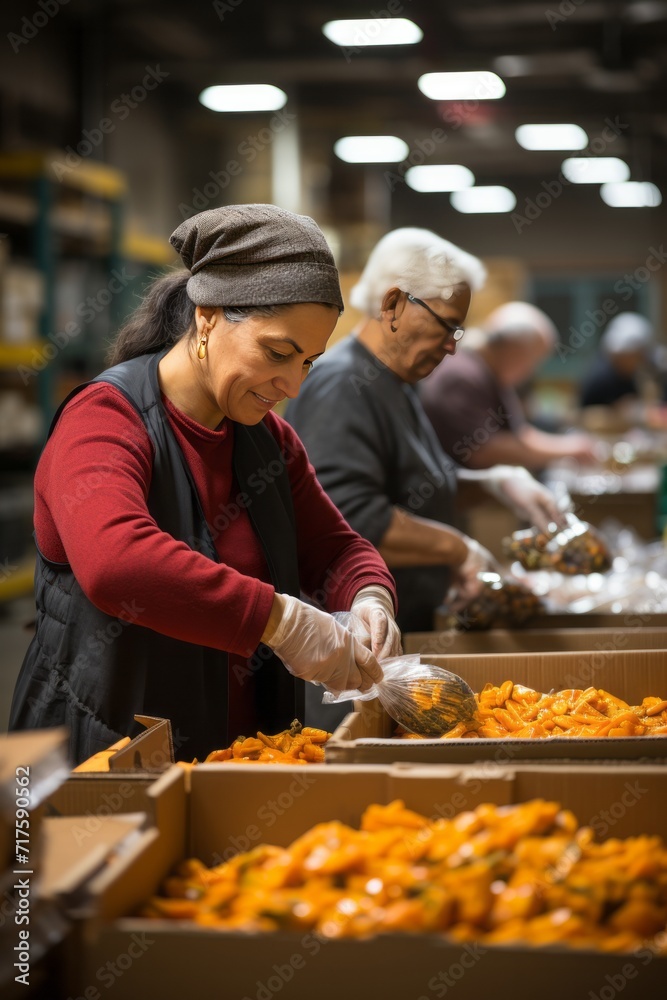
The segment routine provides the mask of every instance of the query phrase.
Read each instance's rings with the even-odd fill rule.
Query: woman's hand
[[[331,616],[289,595],[276,594],[268,624],[261,640],[274,651],[290,673],[307,681],[319,682],[335,693],[348,690],[367,691],[375,683],[382,679],[383,672],[374,654]]]
[[[400,631],[394,617],[394,607],[392,597],[387,589],[379,585],[368,585],[357,593],[349,610],[362,621],[368,630],[371,642],[371,650],[378,660],[401,655],[402,651]]]

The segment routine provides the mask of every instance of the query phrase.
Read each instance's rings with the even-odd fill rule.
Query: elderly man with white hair
[[[617,315],[609,323],[600,341],[600,353],[582,382],[580,401],[582,407],[593,406],[609,406],[630,398],[638,398],[639,388],[636,377],[640,370],[646,366],[653,343],[653,327],[647,318],[634,312],[625,312]]]
[[[594,459],[593,444],[588,435],[546,433],[530,424],[525,417],[516,389],[533,374],[541,362],[551,354],[557,342],[557,329],[544,312],[525,302],[509,302],[496,309],[483,321],[473,344],[437,368],[421,387],[420,394],[424,408],[435,429],[443,449],[454,459],[469,468],[484,469],[500,463],[519,464],[531,469],[541,469],[554,459],[571,458],[586,461]]]
[[[398,591],[398,622],[404,632],[431,629],[434,611],[454,582],[463,602],[479,588],[478,572],[494,565],[489,552],[453,526],[457,477],[474,478],[523,518],[542,527],[560,518],[552,496],[523,469],[505,467],[477,473],[459,469],[443,452],[413,387],[457,348],[473,292],[482,285],[486,272],[478,259],[427,230],[408,228],[388,233],[375,247],[350,299],[366,316],[355,331],[318,360],[297,397],[288,406],[286,417],[302,439],[322,485],[353,528],[376,545],[394,575]]]

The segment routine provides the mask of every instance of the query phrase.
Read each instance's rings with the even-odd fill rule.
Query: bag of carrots
[[[334,704],[350,700],[368,701],[377,698],[388,714],[406,730],[419,735],[438,737],[474,713],[476,704],[473,691],[463,679],[441,667],[421,662],[419,654],[412,654],[381,660],[384,677],[367,692],[348,691],[337,694],[326,691],[323,697],[323,704]]]

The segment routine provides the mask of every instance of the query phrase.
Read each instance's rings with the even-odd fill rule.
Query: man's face
[[[385,311],[386,315],[397,329],[387,334],[385,362],[403,381],[413,384],[427,377],[447,355],[455,355],[456,343],[453,335],[456,329],[463,326],[470,304],[471,292],[468,286],[461,285],[448,300],[438,298],[423,301],[437,316],[433,316],[424,305],[408,299],[406,293],[401,292],[394,310]]]
[[[497,362],[495,372],[498,379],[506,387],[518,387],[531,378],[541,363],[552,353],[544,339],[536,335],[533,339],[510,341],[497,346],[496,351]]]

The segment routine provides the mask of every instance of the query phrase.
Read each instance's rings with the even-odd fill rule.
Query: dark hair
[[[172,346],[184,337],[195,333],[195,305],[188,296],[186,286],[191,272],[180,269],[160,276],[150,285],[141,303],[119,331],[107,354],[107,363],[112,366],[144,354],[153,353]],[[264,306],[237,306],[221,307],[227,322],[241,322],[251,316],[276,316],[282,306]]]

